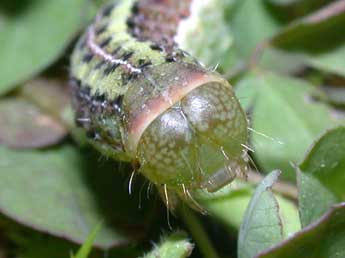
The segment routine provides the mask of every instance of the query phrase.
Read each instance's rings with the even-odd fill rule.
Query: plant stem
[[[190,232],[192,236],[192,237],[197,244],[198,247],[205,258],[219,258],[219,257],[205,231],[197,217],[191,209],[184,205],[179,206],[179,214]]]
[[[273,191],[282,195],[294,201],[298,200],[298,190],[296,186],[291,183],[279,180],[273,185],[272,189]],[[250,170],[249,170],[247,174],[247,178],[244,179],[250,182],[257,184],[259,183],[263,180],[264,176],[254,171]]]

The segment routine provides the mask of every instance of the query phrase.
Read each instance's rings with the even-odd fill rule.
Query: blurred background
[[[166,209],[153,189],[148,188],[149,183],[139,176],[135,177],[132,195],[128,193],[129,177],[133,169],[130,165],[109,160],[88,146],[74,124],[68,87],[69,75],[69,58],[77,39],[106,0],[0,0],[0,258],[62,258],[76,252],[98,223],[104,222],[94,242],[95,247],[89,257],[141,257],[160,242],[161,238],[178,229],[193,231],[188,221],[181,216],[171,215],[172,230],[168,227]],[[246,209],[257,183],[269,172],[279,168],[282,173],[274,191],[286,224],[282,239],[301,229],[301,208],[297,208],[297,200],[307,206],[314,200],[301,198],[297,192],[296,171],[316,173],[320,184],[304,191],[329,197],[310,222],[321,215],[330,205],[344,200],[345,166],[344,134],[335,139],[315,160],[326,160],[316,170],[310,162],[314,158],[306,154],[325,132],[344,124],[345,90],[345,0],[204,0],[194,24],[189,30],[184,49],[196,57],[210,69],[216,70],[229,80],[249,118],[251,168],[247,180],[240,179],[216,194],[198,196],[198,201],[211,212],[209,216],[192,215],[199,221],[220,257],[237,257],[238,234]],[[161,256],[166,257],[185,257],[192,248],[189,233],[178,233],[177,238],[187,245],[184,256]],[[198,244],[190,257],[206,257]],[[324,155],[328,153],[340,158],[328,163]]]

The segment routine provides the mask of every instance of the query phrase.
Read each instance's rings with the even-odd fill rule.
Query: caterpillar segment
[[[178,196],[195,209],[203,211],[194,199],[192,194],[199,190],[213,192],[232,181],[238,173],[244,173],[246,165],[246,151],[244,147],[247,141],[247,119],[229,83],[217,73],[206,68],[187,52],[179,47],[175,39],[182,22],[189,18],[193,1],[163,0],[145,0],[139,1],[118,1],[103,8],[78,42],[71,58],[71,86],[77,124],[84,129],[91,143],[104,154],[115,159],[138,164],[139,171],[156,186],[169,207],[173,208],[175,202],[169,202],[169,195],[173,201]]]

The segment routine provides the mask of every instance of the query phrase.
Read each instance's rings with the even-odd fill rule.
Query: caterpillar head
[[[211,193],[233,180],[237,173],[243,172],[246,163],[244,145],[247,141],[247,119],[229,83],[217,74],[198,69],[193,66],[174,64],[169,64],[169,66],[147,75],[136,91],[124,100],[124,106],[127,111],[128,130],[127,143],[127,150],[133,153],[140,164],[140,171],[152,182],[158,186],[163,186],[185,198],[187,193],[200,189],[205,189]]]

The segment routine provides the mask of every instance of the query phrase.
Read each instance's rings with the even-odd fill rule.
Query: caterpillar
[[[230,84],[217,73],[207,68],[180,46],[179,41],[196,5],[201,4],[202,0],[124,0],[111,3],[102,8],[91,25],[86,30],[77,43],[71,58],[71,86],[76,124],[83,128],[91,144],[105,155],[120,161],[130,162],[151,182],[157,187],[168,207],[173,208],[175,204],[172,200],[182,199],[195,209],[201,210],[192,195],[199,190],[213,192],[232,181],[238,173],[245,171],[246,162],[247,120]]]

